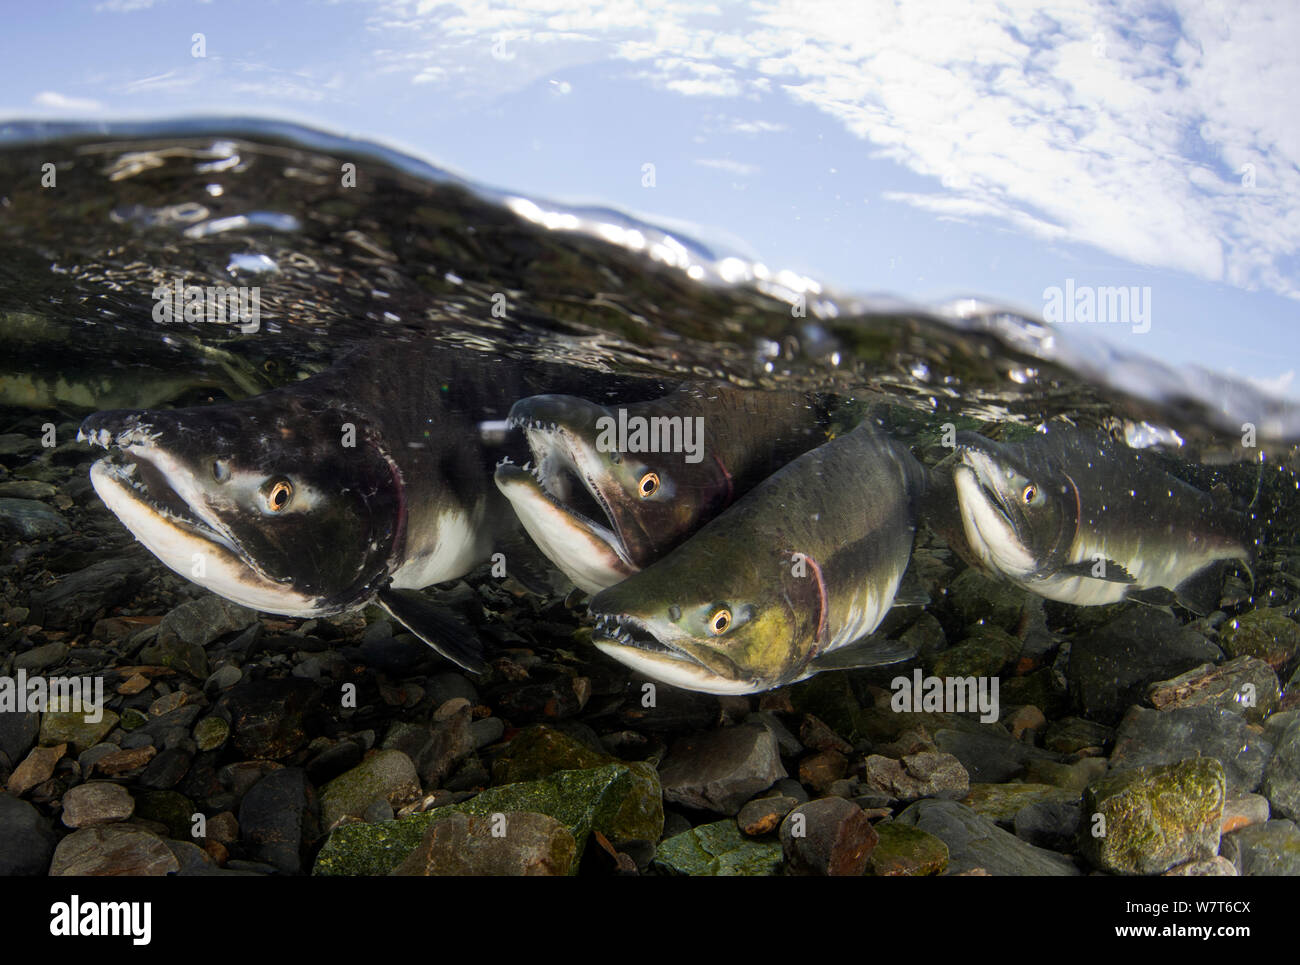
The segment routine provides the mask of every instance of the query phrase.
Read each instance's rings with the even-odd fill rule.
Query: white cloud
[[[737,176],[751,176],[758,173],[760,169],[756,165],[748,164],[728,159],[703,158],[694,160],[697,165],[724,171]]]
[[[1246,381],[1262,391],[1281,398],[1290,398],[1295,392],[1295,370],[1293,369],[1273,378],[1246,377]]]
[[[148,9],[156,5],[161,0],[105,0],[95,5],[94,10],[98,12],[102,11],[118,13],[128,13]]]
[[[1172,268],[1247,289],[1262,288],[1300,299],[1300,281],[1290,266],[1300,245],[1300,117],[1293,104],[1300,77],[1294,42],[1300,35],[1300,5],[1257,0],[1139,0],[1131,5],[1089,0],[1045,6],[1036,0],[932,0],[924,5],[893,0],[772,0],[753,9],[697,7],[685,2],[521,0],[506,9],[482,0],[391,4],[385,18],[427,17],[428,59],[411,65],[413,76],[446,53],[447,38],[483,45],[507,33],[521,77],[590,59],[592,42],[637,66],[666,88],[688,96],[737,97],[776,89],[829,115],[871,145],[866,150],[940,181],[942,192],[893,192],[888,198],[948,217],[999,220],[1038,236],[1089,244],[1139,264]]]
[[[102,110],[102,105],[94,99],[70,97],[53,91],[43,91],[33,97],[33,104],[46,109],[70,111],[81,113],[92,113]]]

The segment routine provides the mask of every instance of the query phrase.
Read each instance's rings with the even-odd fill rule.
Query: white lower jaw
[[[1014,579],[1027,579],[1038,569],[1038,563],[1018,539],[1013,528],[1003,514],[991,504],[979,481],[976,471],[964,465],[955,469],[953,476],[956,487],[963,526],[969,546],[982,563]]]
[[[218,595],[252,609],[286,616],[307,617],[329,612],[312,598],[260,577],[229,549],[195,534],[162,515],[136,497],[130,487],[117,478],[108,460],[99,460],[91,469],[91,481],[99,497],[140,542],[173,571]]]
[[[511,503],[525,529],[541,551],[582,590],[593,595],[637,573],[639,569],[616,550],[617,539],[611,531],[578,519],[556,504],[529,478],[516,478],[504,482],[498,479],[497,486]]]
[[[688,690],[720,695],[742,695],[764,692],[772,687],[750,681],[739,681],[718,676],[700,665],[669,655],[654,653],[629,646],[606,641],[597,640],[593,643],[600,651],[627,666],[634,671],[655,680]]]

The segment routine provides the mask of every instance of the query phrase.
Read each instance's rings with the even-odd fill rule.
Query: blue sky
[[[31,6],[7,22],[0,49],[0,118],[106,119],[243,114],[301,122],[403,148],[481,183],[563,201],[606,204],[662,223],[698,225],[694,232],[850,292],[884,292],[923,302],[974,294],[1041,313],[1052,286],[1149,287],[1150,325],[1072,325],[1071,335],[1109,339],[1165,361],[1238,373],[1284,395],[1299,397],[1300,243],[1300,116],[1289,93],[1300,88],[1300,5],[1269,3],[1027,3],[776,0],[754,4],[568,0],[290,3],[261,0],[108,0]],[[204,57],[193,56],[193,34],[203,33]],[[654,164],[654,187],[642,184],[645,164]]]

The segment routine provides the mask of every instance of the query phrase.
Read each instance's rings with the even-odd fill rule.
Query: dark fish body
[[[488,556],[495,538],[513,526],[513,515],[491,481],[492,466],[502,453],[482,441],[480,422],[502,419],[519,394],[534,391],[554,373],[502,359],[456,353],[426,343],[371,345],[311,379],[238,402],[169,410],[119,410],[94,414],[84,422],[80,436],[113,451],[91,469],[96,492],[134,534],[172,569],[223,596],[261,611],[296,616],[328,615],[359,607],[376,598],[392,610],[404,601],[393,593],[459,577]]]
[[[498,468],[496,479],[536,543],[581,588],[594,593],[656,561],[770,474],[826,440],[828,403],[816,395],[800,392],[743,390],[727,384],[691,384],[663,398],[621,406],[604,406],[572,396],[546,395],[521,400],[510,412],[510,424],[525,431],[536,467],[531,470],[508,464]]]
[[[899,647],[874,644],[854,662],[844,651],[874,630],[889,610],[909,562],[915,526],[915,503],[925,487],[925,473],[907,449],[865,422],[856,429],[803,455],[764,481],[667,556],[591,600],[597,647],[648,676],[689,689],[715,693],[755,693],[791,683],[824,669],[894,662],[909,655]]]
[[[1211,496],[1166,473],[1150,454],[1121,445],[1104,435],[1055,424],[1023,444],[993,442],[971,433],[959,433],[951,478],[967,554],[979,564],[1044,597],[1082,606],[1116,602],[1135,592],[1159,589],[1173,590],[1186,605],[1203,613],[1217,602],[1217,589],[1198,582],[1217,564],[1230,560],[1249,561],[1252,551],[1241,515],[1219,505]]]

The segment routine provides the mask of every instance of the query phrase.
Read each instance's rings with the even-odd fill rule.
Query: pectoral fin
[[[910,565],[903,574],[892,603],[893,606],[926,606],[933,602],[931,597]]]
[[[809,665],[810,674],[833,670],[861,669],[899,663],[916,657],[917,652],[915,648],[896,640],[885,639],[874,636],[868,636],[858,641],[816,657]]]
[[[465,669],[475,673],[485,673],[488,667],[483,655],[483,646],[465,625],[416,591],[388,587],[378,594],[377,601],[386,611],[437,652]]]
[[[1227,562],[1221,562],[1206,567],[1180,583],[1175,590],[1177,602],[1200,617],[1212,612],[1217,608],[1222,593]]]
[[[1061,567],[1059,572],[1064,575],[1082,577],[1118,583],[1133,584],[1137,582],[1122,564],[1110,559],[1095,561],[1083,561]]]

